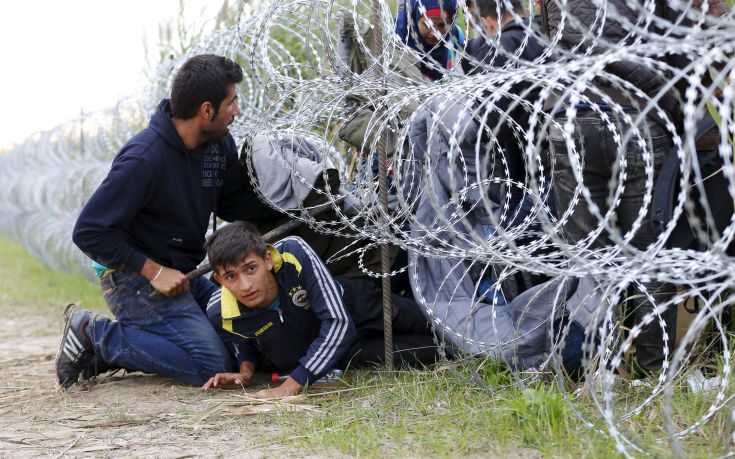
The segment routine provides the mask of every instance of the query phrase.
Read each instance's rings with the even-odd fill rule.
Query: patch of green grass
[[[58,311],[58,307],[71,302],[78,302],[86,308],[102,312],[106,310],[98,285],[80,273],[52,271],[40,261],[29,254],[23,245],[0,237],[0,313],[7,317],[17,317],[23,315],[46,315],[52,311]]]
[[[282,419],[287,438],[309,429],[310,435],[301,441],[305,446],[314,447],[321,445],[337,449],[348,455],[359,457],[383,457],[389,455],[421,457],[459,457],[475,455],[507,455],[511,451],[520,457],[545,455],[564,456],[575,449],[585,452],[585,457],[609,457],[615,446],[610,441],[585,429],[582,438],[578,436],[580,423],[562,398],[561,394],[542,385],[524,390],[509,386],[496,391],[483,389],[469,383],[454,371],[426,371],[389,372],[355,371],[351,385],[357,390],[319,399],[325,415]]]
[[[119,402],[114,402],[106,407],[105,416],[109,421],[124,421],[130,419],[131,417],[127,412],[128,407],[124,404]]]
[[[565,396],[574,386],[562,391],[552,382],[541,380],[520,385],[512,376],[494,363],[467,361],[454,368],[439,367],[422,371],[390,371],[363,370],[346,373],[349,383],[348,390],[313,396],[311,402],[321,406],[321,414],[305,413],[296,416],[287,412],[274,415],[270,420],[281,429],[282,442],[309,449],[327,448],[355,457],[409,456],[414,457],[512,456],[526,457],[586,457],[598,458],[621,457],[592,398],[583,393],[570,402]],[[646,452],[656,457],[675,457],[674,451],[666,440],[665,420],[669,418],[678,429],[692,425],[706,413],[716,394],[692,394],[678,380],[670,417],[664,411],[663,397],[659,396],[638,414],[616,422],[618,430]],[[684,454],[693,457],[715,457],[728,451],[731,426],[727,421],[726,409],[700,429],[687,435],[680,443]],[[613,413],[620,416],[641,404],[650,394],[650,389],[632,387],[627,383],[622,383],[615,388]],[[581,414],[585,421],[575,414],[575,408]]]

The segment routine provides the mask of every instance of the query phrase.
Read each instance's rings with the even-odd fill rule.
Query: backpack
[[[692,180],[689,184],[691,190],[687,199],[695,206],[691,216],[686,209],[679,215],[674,228],[667,240],[667,247],[705,251],[715,242],[722,237],[723,232],[731,223],[733,215],[733,198],[728,190],[728,181],[723,172],[723,159],[716,149],[698,149],[690,167],[699,169],[701,182],[697,183],[694,174],[697,169],[692,169]],[[652,207],[652,218],[654,224],[662,231],[674,216],[674,210],[677,206],[681,174],[680,167],[681,161],[677,155],[677,149],[673,148],[664,161],[654,188]],[[697,125],[696,140],[700,140],[706,134],[719,128],[708,113]],[[726,250],[727,255],[735,255],[735,243],[731,241]],[[701,200],[707,204],[708,210],[703,206]]]

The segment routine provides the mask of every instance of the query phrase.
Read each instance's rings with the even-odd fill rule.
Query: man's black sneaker
[[[85,329],[93,317],[92,313],[79,308],[74,304],[69,304],[66,309],[63,316],[63,330],[60,345],[55,361],[55,366],[57,381],[62,388],[67,389],[77,382],[81,371],[91,363],[95,357],[94,351]]]

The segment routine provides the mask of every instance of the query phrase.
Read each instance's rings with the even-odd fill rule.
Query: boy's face
[[[451,20],[447,19],[445,14],[444,16],[422,16],[418,23],[418,29],[419,33],[426,43],[432,45],[436,45],[447,33],[452,24]]]
[[[234,295],[240,303],[249,308],[265,308],[274,301],[278,293],[277,283],[272,270],[273,264],[270,252],[266,252],[265,256],[261,258],[253,252],[249,252],[239,263],[216,267],[214,278]]]

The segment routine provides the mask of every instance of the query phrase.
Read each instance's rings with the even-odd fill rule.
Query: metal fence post
[[[390,278],[387,274],[391,272],[390,255],[390,250],[388,242],[384,242],[381,246],[381,260],[383,303],[385,360],[387,368],[392,368],[393,362],[392,304],[391,299],[391,287]],[[381,217],[385,229],[388,230],[388,211],[387,158],[384,136],[382,134],[378,140],[379,176],[379,190],[380,204],[382,208]],[[383,37],[380,0],[372,0],[373,16],[373,53],[376,58],[375,74],[378,82],[382,83],[383,75],[382,59],[383,49]],[[381,89],[379,95],[384,95],[385,91]]]

